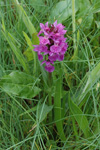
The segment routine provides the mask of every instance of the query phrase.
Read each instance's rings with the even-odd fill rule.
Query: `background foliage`
[[[72,15],[73,15],[72,6],[72,0],[5,0],[1,0],[0,3],[0,150],[6,149],[9,150],[14,149],[31,150],[38,150],[42,149],[51,150],[57,149],[80,150],[100,150],[100,101],[99,103],[100,95],[99,91],[100,89],[100,37],[100,0],[75,0],[75,32],[73,34],[73,24]],[[32,45],[39,43],[37,36],[37,33],[40,28],[38,24],[48,22],[52,23],[56,20],[65,25],[67,30],[66,36],[69,47],[63,62],[56,62],[55,65],[56,68],[52,75],[52,87],[49,86],[48,79],[48,74],[40,64],[34,51]],[[65,137],[59,134],[59,125],[62,121]],[[51,107],[48,103],[48,97],[51,92],[52,100]],[[59,100],[61,100],[61,108],[56,108]],[[74,34],[76,45],[74,48],[73,37]],[[54,118],[54,113],[61,113]],[[50,114],[52,111],[52,120],[50,120]]]

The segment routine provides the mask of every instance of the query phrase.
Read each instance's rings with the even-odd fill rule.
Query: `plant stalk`
[[[52,104],[52,73],[49,73],[49,99],[48,97],[49,106],[53,105]],[[49,114],[49,122],[53,121],[52,120],[52,110]]]

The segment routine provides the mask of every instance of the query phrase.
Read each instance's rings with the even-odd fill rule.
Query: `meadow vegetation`
[[[100,0],[27,0],[0,0],[0,150],[74,150],[100,150],[100,100],[100,92],[99,94],[100,86],[100,41]],[[68,48],[63,61],[57,61],[54,63],[55,69],[51,74],[44,69],[44,65],[41,66],[36,54],[33,50],[33,45],[39,44],[39,40],[37,34],[40,30],[40,23],[45,24],[47,21],[52,24],[56,20],[64,25],[67,32],[64,37],[67,37]]]

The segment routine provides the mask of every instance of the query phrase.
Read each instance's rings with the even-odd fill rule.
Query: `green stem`
[[[52,104],[52,73],[49,73],[49,100],[48,98],[49,106],[53,105]],[[53,121],[52,120],[52,110],[49,114],[49,122]]]

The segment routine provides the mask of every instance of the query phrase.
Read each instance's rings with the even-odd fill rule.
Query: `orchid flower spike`
[[[41,62],[42,61],[41,65],[44,64],[45,64],[45,67],[46,71],[51,72],[53,72],[55,68],[54,66],[54,62],[57,60],[59,61],[63,61],[65,52],[67,51],[68,45],[66,42],[67,37],[66,39],[64,36],[67,31],[68,30],[64,30],[64,28],[66,27],[61,24],[57,24],[57,21],[56,21],[52,24],[48,24],[48,21],[45,25],[41,23],[40,22],[40,27],[41,29],[38,34],[39,40],[40,41],[39,45],[33,45],[34,49],[33,50],[37,52],[38,56],[38,58]]]

